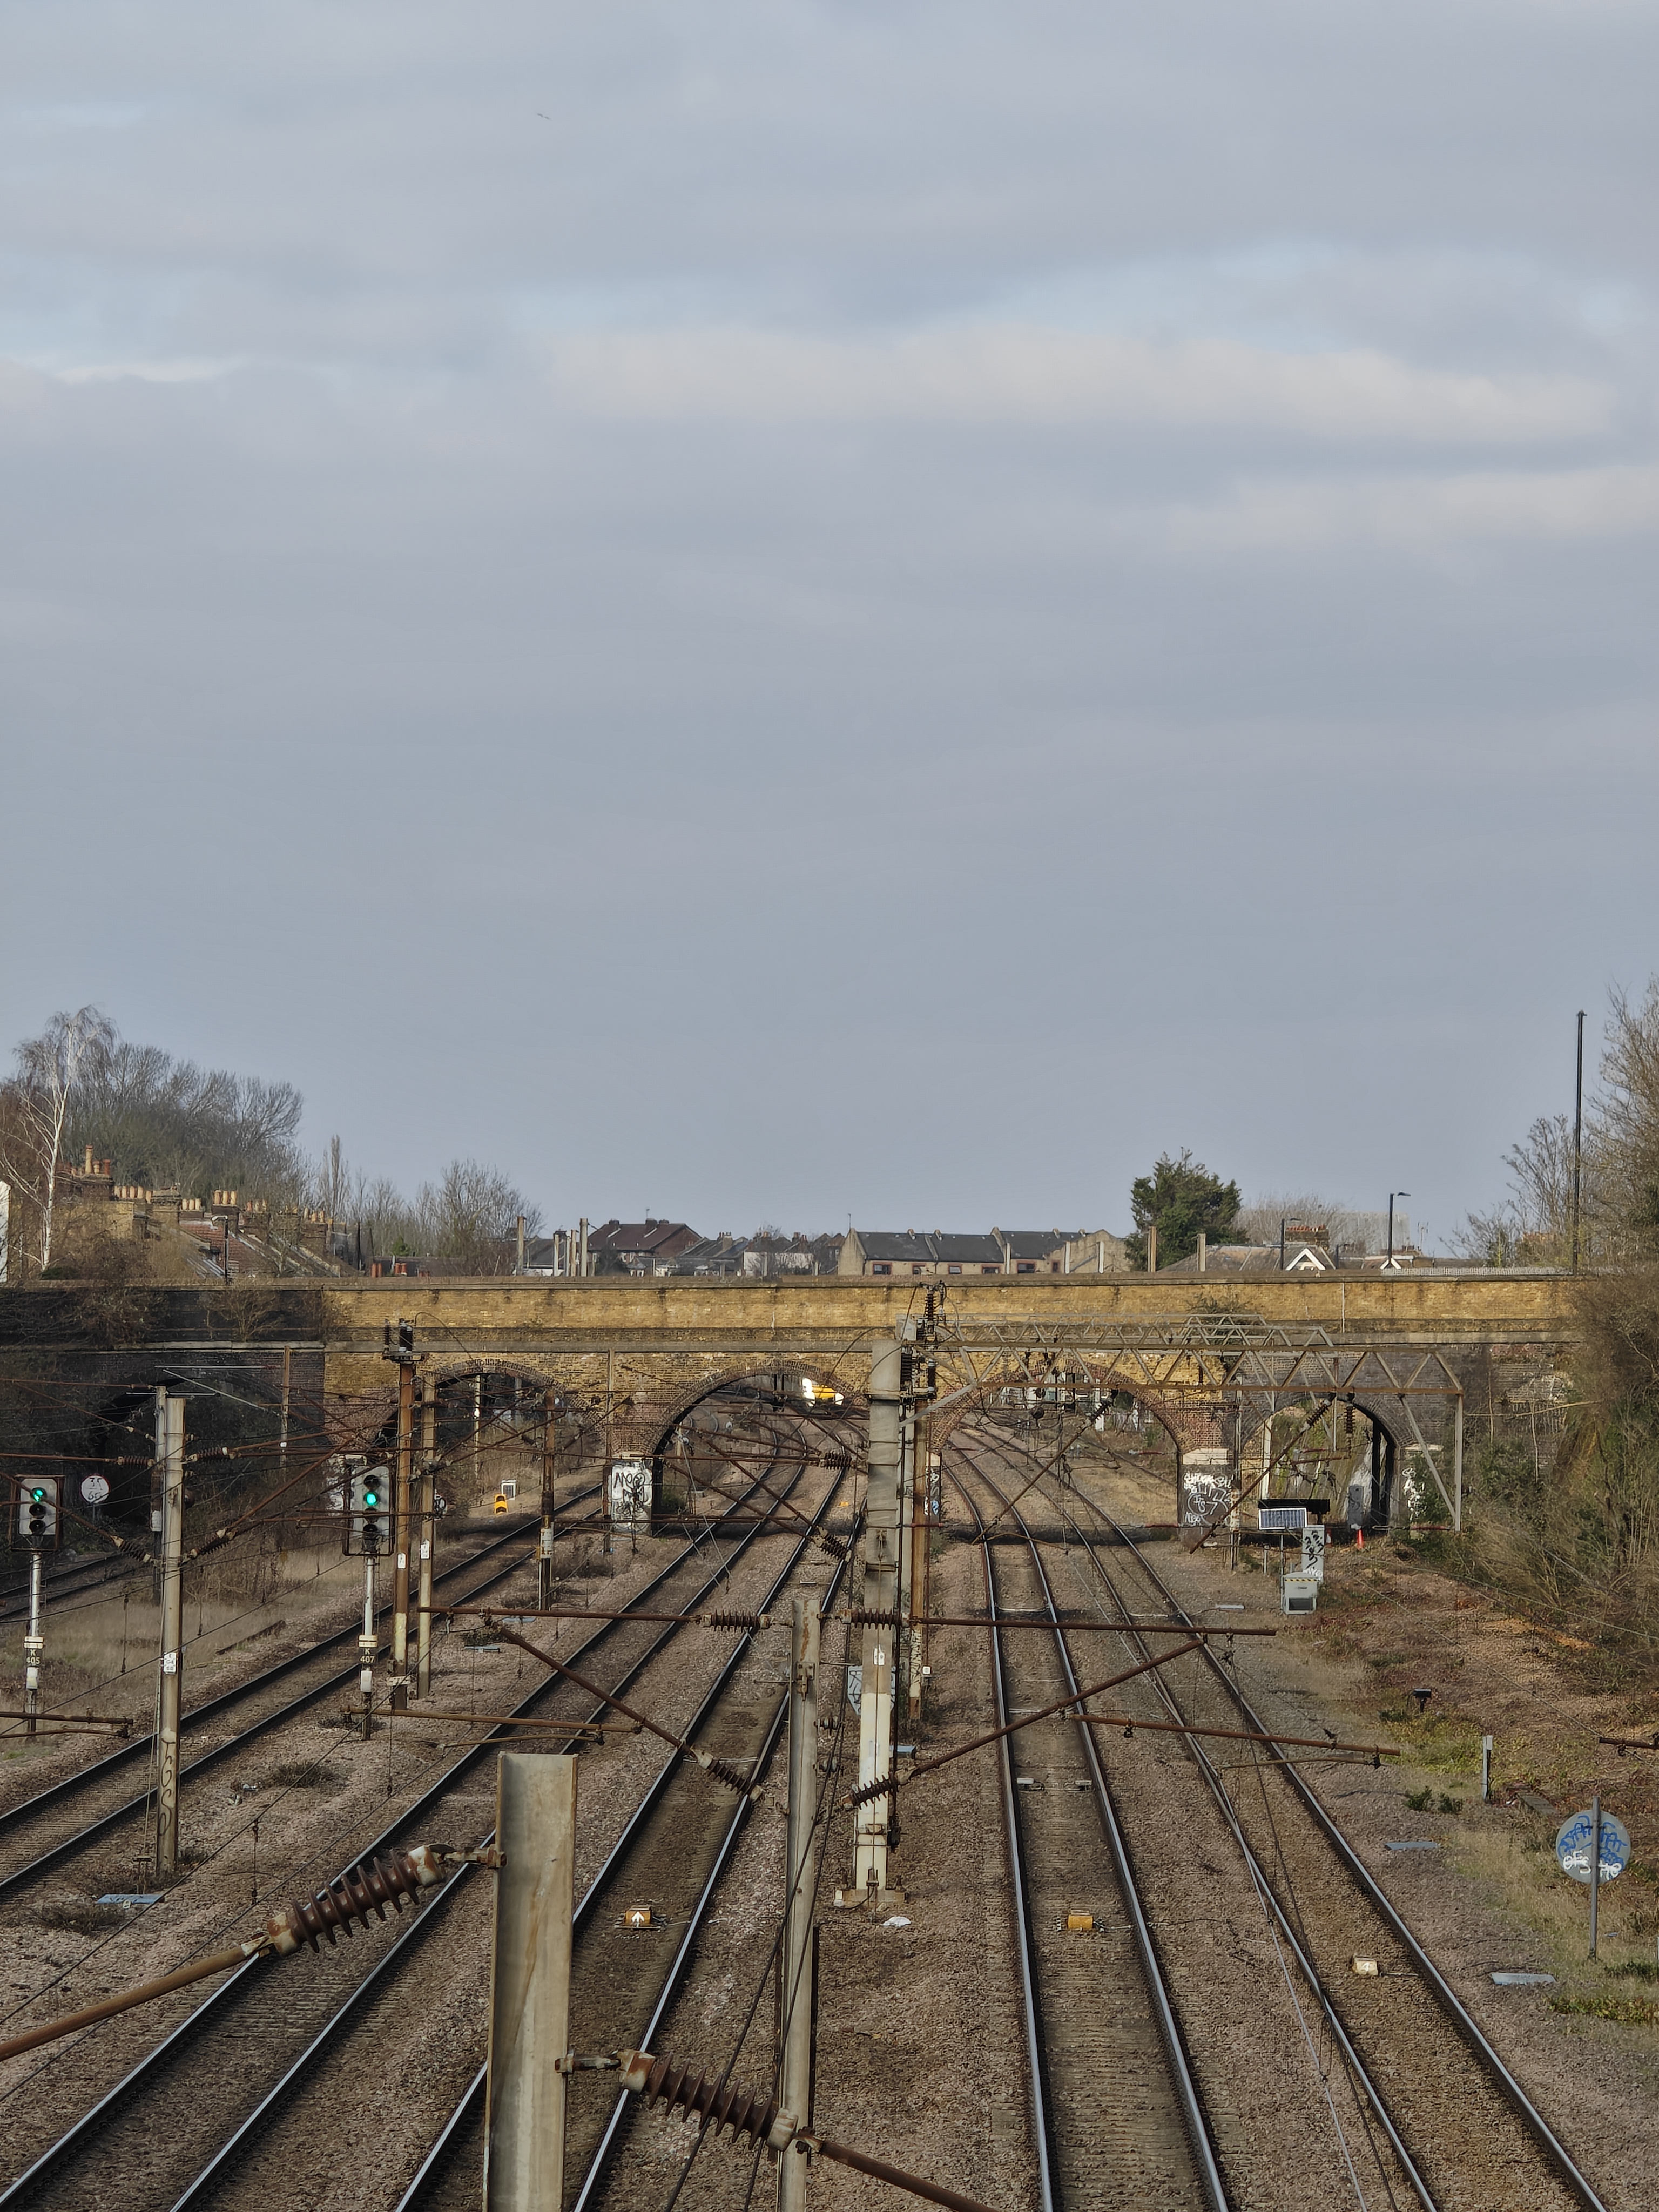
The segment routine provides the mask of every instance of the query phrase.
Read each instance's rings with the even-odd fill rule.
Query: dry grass
[[[37,1924],[47,1929],[87,1936],[100,1935],[128,1923],[132,1917],[130,1908],[116,1905],[100,1905],[89,1899],[72,1898],[51,1901],[38,1907],[31,1916]]]
[[[184,1611],[187,1673],[195,1679],[240,1669],[265,1656],[278,1656],[282,1639],[314,1637],[334,1626],[361,1598],[362,1565],[332,1550],[275,1554],[240,1563],[212,1559],[187,1571]],[[143,1573],[106,1594],[66,1600],[60,1611],[47,1610],[43,1686],[46,1705],[65,1705],[105,1692],[104,1710],[133,1709],[151,1693],[161,1626],[149,1574]],[[21,1622],[0,1631],[0,1684],[21,1689]]]
[[[1609,1996],[1576,1996],[1558,1992],[1551,1996],[1548,2001],[1550,2009],[1559,2014],[1585,2014],[1626,2025],[1659,2026],[1659,2007],[1647,2001]]]

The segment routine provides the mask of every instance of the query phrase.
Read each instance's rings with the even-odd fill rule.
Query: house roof
[[[856,1231],[856,1234],[866,1260],[888,1261],[929,1261],[935,1256],[928,1237],[910,1231]]]
[[[935,1231],[930,1240],[937,1259],[945,1261],[1000,1264],[1003,1258],[1002,1248],[995,1238],[988,1235],[945,1233]]]
[[[1044,1231],[995,1231],[1006,1244],[1014,1259],[1041,1259],[1048,1257],[1066,1243],[1082,1241],[1085,1236],[1085,1231],[1050,1229]]]
[[[589,1231],[588,1242],[590,1252],[610,1250],[620,1254],[643,1254],[656,1257],[674,1257],[702,1240],[684,1222],[650,1219],[628,1224],[613,1219]]]

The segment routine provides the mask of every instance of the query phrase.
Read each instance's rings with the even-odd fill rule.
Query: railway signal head
[[[387,1520],[387,1486],[384,1468],[370,1468],[351,1474],[349,1492],[349,1548],[361,1553],[375,1554],[384,1547]]]
[[[58,1483],[55,1478],[39,1478],[25,1481],[20,1489],[18,1530],[26,1540],[36,1544],[55,1534],[58,1523]]]

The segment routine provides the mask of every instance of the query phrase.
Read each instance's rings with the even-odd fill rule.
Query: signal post
[[[42,1618],[42,1552],[48,1540],[55,1545],[58,1534],[58,1482],[56,1478],[37,1478],[23,1484],[19,1493],[18,1529],[30,1549],[29,1625],[24,1640],[26,1735],[33,1735],[38,1732],[40,1672],[44,1651]]]
[[[374,1619],[376,1565],[386,1531],[386,1502],[382,1494],[384,1469],[353,1470],[348,1477],[343,1549],[349,1556],[355,1550],[365,1559],[363,1626],[359,1640],[360,1690],[362,1701],[362,1731],[366,1740],[371,1733],[374,1665],[379,1652]]]

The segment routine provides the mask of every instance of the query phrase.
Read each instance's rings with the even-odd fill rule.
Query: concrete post
[[[185,1438],[185,1399],[171,1395],[165,1401],[165,1447],[161,1485],[161,1671],[158,1726],[157,1875],[171,1875],[177,1870],[179,1846],[179,1765],[183,1659],[182,1596],[183,1472]]]
[[[392,1709],[403,1711],[407,1707],[410,1597],[410,1559],[413,1522],[412,1496],[413,1421],[415,1374],[411,1364],[399,1364],[396,1463],[393,1500],[393,1608],[391,1666]]]
[[[505,1861],[497,1878],[492,1962],[485,2132],[484,2212],[562,2212],[567,2076],[561,2069],[568,2049],[577,1761],[567,1756],[506,1753],[499,1759],[495,1840]]]
[[[542,1519],[538,1554],[538,1607],[546,1611],[553,1603],[554,1555],[556,1396],[550,1389],[544,1394],[541,1503]]]
[[[431,1619],[435,1532],[435,1503],[437,1379],[428,1370],[422,1382],[422,1467],[419,1486],[416,1685],[418,1696],[429,1697],[431,1686]]]
[[[1454,1528],[1461,1533],[1462,1501],[1464,1403],[1463,1394],[1460,1391],[1454,1403],[1454,1486],[1453,1494]]]
[[[898,1342],[879,1340],[872,1346],[868,1420],[868,1470],[864,1537],[865,1608],[891,1613],[897,1606],[902,1446],[902,1354]],[[895,1632],[883,1626],[861,1632],[862,1684],[860,1714],[860,1786],[888,1778],[891,1771],[891,1714]],[[887,1887],[887,1830],[891,1808],[887,1799],[860,1806],[855,1815],[854,1886],[879,1892]]]
[[[817,1804],[816,1675],[818,1660],[820,1616],[817,1592],[793,1600],[787,1860],[787,1900],[783,1967],[782,2067],[780,2090],[781,2106],[799,2128],[806,2126],[811,2100],[814,1827]],[[779,2166],[779,2212],[803,2212],[806,2194],[806,2159],[785,2155]]]
[[[365,1586],[362,1629],[359,1638],[360,1691],[362,1705],[362,1733],[365,1741],[371,1736],[374,1686],[374,1668],[378,1650],[378,1637],[375,1622],[375,1553],[371,1549],[365,1552]]]

